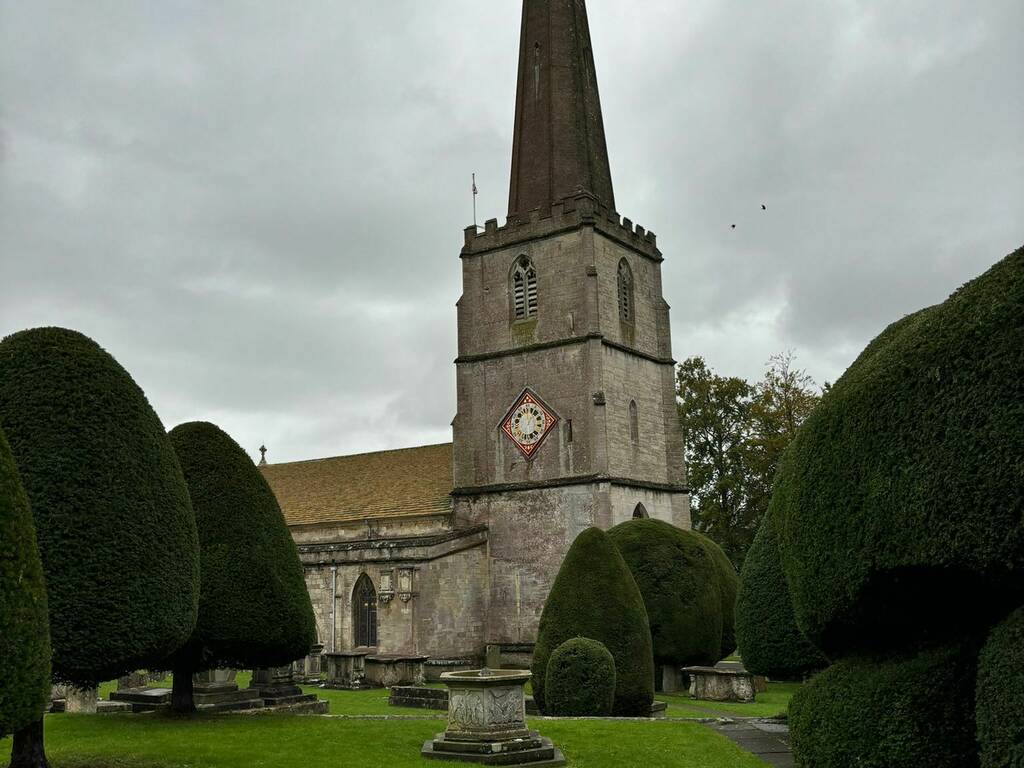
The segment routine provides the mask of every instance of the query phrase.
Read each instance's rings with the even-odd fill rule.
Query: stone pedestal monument
[[[426,758],[491,765],[545,766],[565,766],[565,759],[551,741],[528,729],[525,719],[525,698],[523,686],[531,677],[531,672],[515,670],[485,670],[445,673],[441,679],[449,687],[449,717],[447,730],[424,744],[421,753]]]

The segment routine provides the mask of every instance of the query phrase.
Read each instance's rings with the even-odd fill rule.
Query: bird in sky
[[[764,204],[762,204],[761,207],[763,211],[766,211],[767,209],[766,205]]]

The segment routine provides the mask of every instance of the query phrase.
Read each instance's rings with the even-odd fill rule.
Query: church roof
[[[452,443],[437,445],[280,464],[270,464],[259,467],[280,504],[287,524],[291,526],[354,522],[360,520],[413,517],[451,512],[450,494],[453,488]]]

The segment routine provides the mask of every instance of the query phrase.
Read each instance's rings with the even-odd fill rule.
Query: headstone
[[[66,688],[65,711],[70,714],[96,714],[98,701],[98,688],[82,689],[69,686]]]
[[[143,688],[147,687],[150,681],[150,673],[143,671],[137,671],[121,677],[117,681],[117,690],[122,691]]]

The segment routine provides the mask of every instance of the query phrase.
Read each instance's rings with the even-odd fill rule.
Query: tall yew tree
[[[38,721],[50,698],[50,642],[45,585],[30,508],[4,433],[0,430],[0,738]]]
[[[116,360],[83,334],[61,328],[41,328],[13,334],[0,342],[0,416],[32,510],[47,587],[53,653],[52,670],[54,680],[85,688],[140,668],[154,667],[188,639],[195,624],[198,601],[198,546],[194,518],[184,478],[162,424],[138,386]],[[41,719],[15,734],[13,768],[44,767]]]
[[[199,536],[201,581],[198,621],[189,642],[170,660],[173,673],[172,709],[181,712],[194,711],[192,676],[195,672],[222,667],[279,667],[307,654],[316,640],[315,620],[297,550],[275,496],[249,456],[231,437],[213,424],[196,422],[179,425],[169,435],[179,458],[191,496]]]

